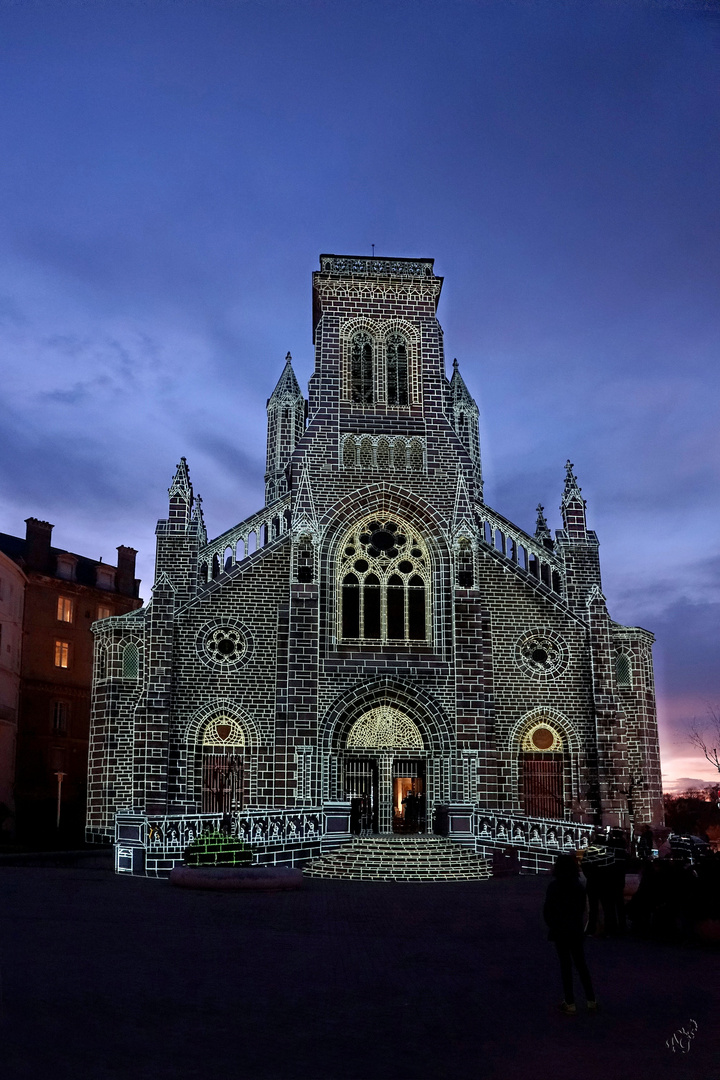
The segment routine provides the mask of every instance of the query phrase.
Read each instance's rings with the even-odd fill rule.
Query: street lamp
[[[61,771],[57,771],[53,774],[57,777],[58,784],[57,791],[57,806],[56,829],[57,827],[59,830],[61,813],[61,800],[62,782],[67,774]]]

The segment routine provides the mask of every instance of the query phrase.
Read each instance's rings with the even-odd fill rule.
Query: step
[[[344,844],[333,853],[311,860],[302,870],[307,877],[402,881],[481,880],[491,877],[490,863],[458,844],[443,837],[431,836],[389,836],[380,838],[362,837]]]

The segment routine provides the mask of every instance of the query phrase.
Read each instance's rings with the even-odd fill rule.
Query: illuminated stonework
[[[559,734],[548,722],[540,721],[533,726],[527,733],[522,743],[522,751],[536,753],[540,752],[549,753],[557,753],[562,751],[562,740]]]
[[[157,523],[156,577],[150,603],[136,614],[97,621],[88,792],[88,839],[124,845],[120,870],[163,874],[179,859],[189,834],[223,827],[249,841],[261,862],[298,864],[359,834],[414,833],[438,829],[486,857],[495,845],[518,844],[525,869],[547,868],[558,845],[573,846],[596,821],[625,827],[663,820],[650,634],[611,620],[601,586],[599,547],[572,464],[558,462],[559,528],[552,530],[541,507],[517,526],[485,502],[477,404],[452,356],[446,356],[437,308],[443,281],[430,260],[325,254],[312,282],[315,370],[305,399],[288,353],[267,404],[266,503],[210,540],[184,458],[170,486],[167,517]]]
[[[556,678],[568,667],[569,653],[567,644],[561,635],[555,631],[546,628],[530,630],[523,634],[517,643],[515,653],[516,661],[521,668],[534,677],[543,681]]]
[[[381,706],[366,713],[355,722],[347,738],[347,750],[362,749],[387,750],[391,749],[404,750],[424,750],[422,737],[417,727],[412,721],[397,710],[387,706]]]
[[[221,715],[209,722],[204,731],[202,739],[203,746],[243,746],[245,742],[244,732],[238,722],[232,717]]]
[[[200,632],[197,639],[197,646],[199,657],[206,665],[216,669],[226,669],[238,666],[247,659],[248,643],[247,636],[241,625],[233,621],[227,620],[212,623],[203,627]]]

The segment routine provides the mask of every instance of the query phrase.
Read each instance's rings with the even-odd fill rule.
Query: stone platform
[[[303,874],[309,877],[383,881],[462,881],[487,879],[492,876],[490,860],[478,857],[456,842],[437,836],[420,835],[412,836],[389,834],[385,836],[371,836],[359,838],[343,845],[332,854],[311,860],[303,869]]]

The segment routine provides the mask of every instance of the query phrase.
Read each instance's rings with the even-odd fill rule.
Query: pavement
[[[587,940],[586,953],[601,1007],[597,1015],[586,1012],[578,986],[578,1015],[562,1016],[558,963],[540,915],[548,877],[529,876],[458,883],[385,883],[307,879],[301,891],[280,893],[222,893],[176,889],[163,880],[120,877],[92,865],[69,868],[0,865],[0,1080],[215,1080],[549,1080],[720,1080],[720,950],[712,947],[634,939]]]

